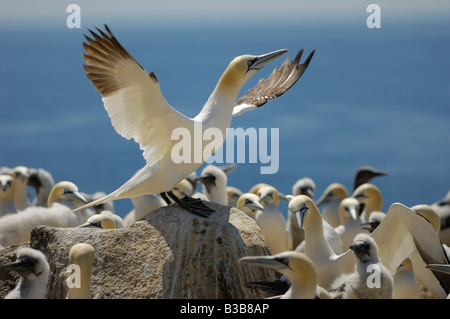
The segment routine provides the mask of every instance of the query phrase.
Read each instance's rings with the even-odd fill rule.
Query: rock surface
[[[210,298],[262,298],[270,296],[263,292],[246,288],[245,283],[249,281],[264,281],[277,279],[278,275],[272,270],[246,265],[239,265],[238,260],[241,256],[270,254],[268,247],[256,222],[245,214],[236,209],[209,202],[204,203],[215,210],[209,218],[203,218],[189,213],[176,205],[160,208],[140,221],[124,229],[109,230],[86,228],[54,228],[46,226],[39,226],[32,230],[30,246],[41,251],[47,256],[51,269],[47,294],[47,298],[65,298],[68,290],[66,283],[69,251],[72,245],[82,242],[91,244],[97,251],[91,274],[91,288],[92,298],[180,298],[185,299]],[[14,260],[14,247],[8,247],[0,251],[0,258]],[[11,288],[12,278],[0,283],[0,297],[4,296]]]

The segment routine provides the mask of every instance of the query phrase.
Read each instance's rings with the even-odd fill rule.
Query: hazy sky
[[[74,3],[80,6],[83,20],[91,23],[98,19],[110,21],[114,20],[132,23],[136,21],[145,21],[171,24],[175,25],[187,21],[198,24],[215,22],[222,23],[229,21],[248,23],[266,21],[315,20],[319,21],[336,20],[344,20],[361,16],[367,16],[366,9],[369,4],[374,3],[380,6],[383,14],[403,19],[420,17],[425,18],[444,17],[450,15],[450,1],[446,0],[370,0],[366,1],[356,0],[321,0],[313,1],[291,0],[228,0],[224,1],[206,0],[167,0],[161,1],[143,0],[111,1],[103,0],[99,1],[85,0],[54,0],[32,1],[16,0],[12,1],[0,0],[0,24],[10,23],[19,25],[38,22],[49,23],[53,20],[64,20],[68,15],[65,10],[69,4]]]

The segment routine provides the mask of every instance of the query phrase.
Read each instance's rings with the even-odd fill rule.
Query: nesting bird
[[[16,166],[13,170],[11,175],[14,181],[14,200],[16,208],[19,211],[23,210],[30,206],[30,203],[28,198],[27,189],[29,179],[30,175],[28,167],[22,166]]]
[[[265,209],[264,208],[260,203],[260,199],[256,194],[250,193],[243,193],[239,198],[236,205],[236,208],[248,215],[250,217],[254,219],[255,219],[256,213]]]
[[[261,55],[245,55],[235,58],[225,70],[208,100],[196,117],[189,118],[172,108],[163,96],[157,79],[154,73],[147,73],[119,42],[112,33],[105,24],[106,33],[98,29],[98,33],[91,32],[93,38],[87,37],[84,46],[86,52],[83,56],[87,64],[83,66],[89,78],[100,93],[105,107],[116,131],[126,139],[134,139],[141,147],[146,163],[132,178],[110,194],[78,209],[82,210],[106,202],[123,198],[131,198],[143,195],[160,193],[168,205],[171,199],[192,213],[207,217],[211,210],[200,201],[189,198],[179,199],[171,192],[175,185],[194,171],[214,152],[214,148],[206,147],[202,140],[193,140],[197,145],[201,145],[200,151],[191,155],[189,161],[174,161],[173,151],[178,142],[172,138],[173,133],[181,130],[193,137],[195,128],[201,130],[201,138],[206,130],[212,128],[219,130],[225,136],[226,130],[230,125],[232,116],[264,104],[268,101],[263,99],[258,100],[256,93],[246,95],[240,105],[236,105],[236,98],[243,85],[260,69],[288,51],[280,50]],[[296,82],[308,65],[313,53],[312,52],[303,65],[299,65],[300,53],[292,63],[287,64],[282,70],[290,70],[281,76],[285,79],[282,83],[271,83],[270,87],[276,91],[275,95],[263,94],[273,98],[282,94]]]
[[[286,227],[286,221],[278,207],[279,203],[279,197],[277,189],[271,186],[264,186],[258,189],[257,194],[260,199],[259,202],[264,206],[264,210],[256,211],[255,219],[261,228],[265,239],[270,249],[272,254],[275,254],[292,249],[292,238]]]
[[[5,296],[5,299],[46,299],[47,286],[50,270],[50,268],[45,256],[42,252],[28,247],[19,247],[16,252],[17,260],[14,262],[0,266],[2,269],[17,272],[20,276],[19,282],[15,288]]]
[[[9,214],[13,213],[17,213],[17,209],[15,205],[14,196],[14,189],[13,185],[14,181],[11,175],[4,174],[0,176],[0,217]]]
[[[76,227],[81,228],[93,228],[112,229],[116,229],[116,223],[111,214],[113,214],[108,211],[105,211],[105,212],[91,216],[86,222]]]
[[[56,184],[50,194],[48,201],[48,207],[36,207],[32,206],[16,214],[7,215],[0,218],[0,244],[6,246],[31,240],[30,239],[31,230],[38,225],[46,225],[56,227],[75,227],[85,222],[93,213],[89,211],[70,212],[70,210],[76,207],[87,202],[80,194],[76,185],[71,182],[64,181]]]
[[[332,227],[336,227],[340,225],[339,210],[339,206],[341,201],[349,196],[348,192],[346,188],[343,184],[337,183],[331,183],[325,190],[321,196],[316,202],[315,204],[319,209],[323,204],[322,212],[323,216]]]
[[[353,252],[355,260],[355,272],[348,274],[342,274],[331,284],[330,293],[334,299],[391,299],[393,294],[393,277],[386,267],[381,263],[378,257],[378,248],[374,239],[367,234],[358,234],[355,238],[353,244],[349,247]]]
[[[207,165],[202,171],[200,176],[197,179],[197,181],[201,182],[203,186],[203,194],[205,194],[208,201],[218,203],[224,205],[228,205],[227,182],[227,174],[223,170],[218,167],[214,165]]]

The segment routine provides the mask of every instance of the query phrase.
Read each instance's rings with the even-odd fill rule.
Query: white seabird
[[[189,118],[172,108],[163,96],[157,79],[154,73],[147,73],[119,42],[105,24],[107,34],[97,28],[99,34],[90,31],[94,39],[86,36],[87,42],[83,44],[86,52],[83,56],[87,64],[83,66],[89,78],[102,96],[102,100],[115,129],[120,135],[127,139],[133,138],[141,147],[147,164],[129,180],[116,190],[103,198],[79,208],[80,210],[117,199],[137,197],[142,195],[160,193],[165,201],[170,205],[169,197],[191,212],[206,217],[211,210],[200,201],[189,198],[180,200],[172,192],[173,187],[181,180],[197,169],[213,152],[214,148],[207,150],[202,140],[195,139],[195,145],[201,144],[200,152],[194,152],[194,159],[188,163],[182,162],[177,164],[172,157],[172,150],[178,142],[172,138],[174,131],[182,129],[193,137],[195,128],[201,128],[201,138],[204,131],[210,128],[219,129],[224,137],[226,130],[230,125],[233,113],[239,114],[250,108],[244,107],[234,112],[237,95],[244,84],[262,67],[288,51],[284,49],[261,55],[245,55],[235,58],[225,70],[208,100],[198,115],[193,118]],[[271,83],[270,88],[275,86],[284,92],[293,85],[290,75],[303,73],[312,56],[311,53],[304,65],[298,65],[299,57],[291,70],[278,78],[289,77],[280,83]],[[250,106],[255,98],[255,94],[245,104]]]
[[[19,212],[23,210],[30,206],[30,203],[28,197],[27,191],[28,181],[30,176],[29,169],[24,166],[16,166],[12,172],[12,177],[14,181],[14,199],[16,208]]]
[[[292,250],[292,238],[286,227],[286,221],[279,208],[279,197],[277,189],[272,186],[264,186],[258,189],[257,194],[260,199],[259,203],[263,205],[265,209],[256,212],[255,218],[261,229],[272,254],[276,254],[285,251]]]
[[[350,197],[356,198],[360,203],[362,211],[360,213],[360,218],[362,223],[366,223],[369,219],[370,214],[375,211],[382,211],[382,196],[381,192],[378,187],[370,183],[364,183],[355,189]]]
[[[274,297],[271,298],[284,299],[327,299],[331,297],[326,290],[318,286],[316,269],[314,264],[309,257],[304,254],[294,251],[289,251],[270,256],[248,256],[240,258],[239,262],[270,268],[275,270],[288,277],[290,282],[290,287],[283,295]]]
[[[299,178],[296,183],[292,187],[292,196],[296,196],[302,194],[308,196],[314,201],[315,196],[315,192],[316,186],[314,182],[311,178],[307,177]],[[290,214],[288,211],[287,218],[287,228],[290,233],[292,237],[292,247],[297,247],[304,239],[304,230],[300,229],[298,222],[294,214]]]
[[[4,299],[45,299],[46,297],[47,287],[50,269],[45,256],[42,252],[28,247],[21,247],[16,250],[17,261],[7,264],[1,265],[0,268],[18,273],[20,276],[19,282],[15,288],[6,295]]]
[[[260,203],[260,199],[256,194],[250,193],[243,193],[239,198],[236,205],[236,208],[241,211],[248,215],[250,217],[254,219],[255,219],[255,216],[258,211],[264,210],[264,205],[263,207]]]
[[[69,265],[79,265],[80,274],[79,272],[80,278],[79,286],[74,285],[70,286],[66,299],[91,299],[91,287],[90,283],[91,283],[90,277],[95,255],[95,249],[90,245],[86,243],[79,243],[72,246],[69,252]]]
[[[339,210],[340,201],[349,196],[348,192],[346,188],[343,184],[339,183],[331,183],[325,190],[315,204],[319,209],[323,204],[322,213],[324,217],[331,226],[335,228],[340,225]]]
[[[46,225],[56,227],[75,227],[85,222],[94,213],[87,211],[81,211],[74,213],[69,211],[79,205],[87,202],[79,193],[76,185],[71,182],[63,181],[55,185],[48,199],[48,207],[36,207],[32,206],[16,214],[7,215],[0,218],[0,244],[6,246],[31,240],[30,239],[31,230],[38,225]]]
[[[0,175],[0,217],[8,214],[17,213],[17,209],[15,205],[14,196],[14,181],[11,175],[2,174],[4,175]]]
[[[34,206],[48,207],[48,198],[53,187],[54,187],[55,183],[51,173],[41,168],[38,169],[30,168],[30,176],[28,180],[28,185],[34,188],[36,192],[36,196],[31,204]]]
[[[386,267],[381,263],[378,257],[378,248],[374,239],[367,234],[362,233],[355,236],[354,241],[350,248],[353,252],[355,260],[355,271],[349,274],[341,274],[332,284],[330,290],[331,296],[335,299],[392,299],[393,293],[393,277]]]
[[[342,241],[344,247],[349,247],[353,242],[356,235],[362,232],[369,232],[361,228],[361,220],[359,215],[360,205],[359,201],[356,198],[349,197],[342,200],[340,204],[339,211],[339,216],[342,224],[335,228]]]
[[[108,211],[104,211],[104,212],[92,216],[88,218],[88,220],[84,223],[76,227],[79,228],[93,228],[112,229],[116,229],[116,223],[114,219],[113,218],[112,213]]]
[[[239,189],[233,186],[227,186],[226,189],[228,201],[228,205],[236,207],[238,201],[240,196],[243,195],[243,192]]]
[[[201,182],[203,186],[203,193],[206,197],[208,201],[213,202],[224,205],[228,205],[228,197],[226,188],[227,186],[227,174],[223,170],[218,167],[214,165],[207,165],[202,171],[200,176],[196,180]]]

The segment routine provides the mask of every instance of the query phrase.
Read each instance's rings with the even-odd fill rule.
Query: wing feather
[[[428,221],[411,209],[399,203],[393,203],[389,209],[384,219],[372,234],[379,248],[379,256],[381,261],[390,271],[393,274],[402,261],[409,256],[417,249],[422,259],[428,263],[437,263],[446,264],[448,261],[445,255],[437,233]]]
[[[261,78],[256,86],[248,90],[246,94],[237,101],[233,111],[233,116],[241,115],[245,112],[259,107],[283,94],[293,86],[300,78],[308,66],[316,50],[313,50],[304,62],[305,63],[300,64],[300,60],[303,53],[303,48],[298,53],[293,61],[290,63],[288,57],[279,68],[275,68],[269,77],[266,79]]]
[[[187,127],[193,124],[192,120],[171,107],[162,94],[158,81],[153,73],[147,73],[119,42],[105,24],[106,33],[101,30],[97,29],[98,34],[89,29],[92,38],[85,35],[87,41],[83,45],[86,52],[83,56],[87,64],[83,66],[88,78],[100,93],[106,110],[117,133],[127,139],[133,138],[142,147],[144,157],[149,164],[153,163],[160,159],[172,145],[170,137],[173,130],[178,127]]]

